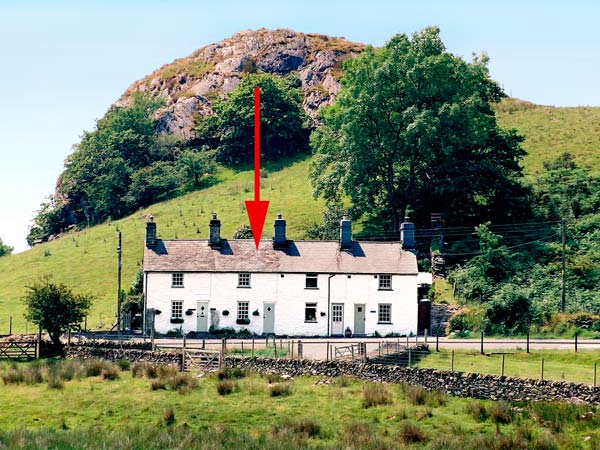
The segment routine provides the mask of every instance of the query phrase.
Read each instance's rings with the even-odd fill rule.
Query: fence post
[[[303,345],[301,341],[302,340],[298,340],[298,359],[303,359]]]
[[[406,348],[410,347],[409,346],[409,336],[407,333],[406,338]]]
[[[326,361],[329,361],[330,347],[330,343],[331,342],[327,341],[326,354],[327,352],[326,357]]]
[[[205,350],[205,346],[206,342],[205,344],[205,339],[203,339],[202,342],[202,349]]]
[[[481,333],[481,337],[480,350],[481,355],[484,355],[484,333],[482,329]]]
[[[436,352],[439,352],[439,326],[438,326],[436,334]]]
[[[252,338],[251,356],[253,358],[254,358],[255,344],[255,340],[256,339]]]
[[[87,332],[87,314],[84,318],[84,331]],[[145,331],[144,329],[144,338],[145,336]]]
[[[281,337],[280,339],[280,353],[284,352],[283,351],[283,342]]]
[[[154,322],[153,322],[151,330],[151,348],[153,352],[155,349],[155,341],[154,339],[155,335]]]
[[[241,344],[241,355],[243,358],[244,354],[244,343],[242,339]]]
[[[9,335],[12,335],[12,314],[9,319]]]
[[[378,344],[378,356],[381,356],[381,341],[379,341]]]
[[[597,381],[597,362],[595,362],[594,365],[594,375],[593,386],[596,387]]]
[[[454,351],[453,349],[451,352],[451,370],[453,373],[454,369],[454,360],[455,356]]]
[[[502,378],[504,376],[505,368],[505,356],[506,355],[502,354],[502,361],[501,370],[501,374]]]
[[[294,342],[292,339],[291,344],[291,355],[290,359],[294,359]]]
[[[186,337],[184,334],[182,344],[181,363],[181,370],[182,372],[185,371],[186,363],[185,365],[186,345]]]
[[[578,333],[576,330],[575,335],[575,352],[578,352]]]
[[[351,351],[351,358],[353,362],[354,360],[354,345],[352,344],[350,345]]]
[[[223,358],[226,350],[226,338],[222,338],[221,347],[221,354]]]
[[[36,359],[40,359],[41,353],[41,337],[42,329],[40,325],[38,328],[38,332],[36,342]]]
[[[544,379],[544,358],[542,358],[541,361],[541,381],[545,380]]]
[[[408,352],[408,368],[411,368],[412,358],[411,354],[411,350],[409,347]]]
[[[530,351],[530,331],[528,327],[526,337],[526,351],[529,355]]]
[[[276,342],[274,337],[274,357],[277,358],[277,347]]]
[[[428,339],[428,334],[429,330],[427,329],[425,329],[424,332],[424,341],[425,345],[427,345]]]

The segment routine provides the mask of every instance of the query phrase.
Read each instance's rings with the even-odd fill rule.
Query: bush
[[[289,396],[291,393],[291,387],[289,384],[281,383],[274,383],[269,386],[269,393],[271,397]]]
[[[59,362],[54,364],[50,370],[54,372],[59,378],[65,381],[69,381],[79,377],[80,379],[83,374],[84,370],[81,360],[63,360]]]
[[[166,426],[170,426],[174,424],[175,422],[175,414],[172,408],[168,408],[164,411],[163,416],[163,422]]]
[[[25,383],[31,385],[35,384],[39,384],[43,382],[43,378],[42,367],[40,364],[33,363],[23,368],[23,379]]]
[[[216,383],[217,391],[221,396],[230,394],[234,391],[236,387],[234,382],[230,380],[223,380]]]
[[[539,423],[555,432],[560,432],[569,424],[577,423],[581,417],[586,417],[586,414],[591,411],[590,407],[576,405],[571,403],[551,402],[535,402],[528,405],[532,415]]]
[[[507,402],[503,401],[498,401],[493,404],[489,409],[490,416],[496,424],[506,424],[510,423],[513,419],[514,415],[513,411],[511,407]]]
[[[410,421],[405,421],[400,426],[400,430],[398,434],[398,437],[401,442],[409,444],[410,443],[420,443],[426,441],[427,438],[425,433],[419,425],[414,422]]]
[[[287,431],[291,431],[292,433],[301,435],[306,438],[315,437],[319,435],[321,431],[319,423],[311,418],[290,419],[288,418],[273,426],[273,432],[276,434],[283,434]]]
[[[152,379],[150,386],[153,391],[161,389],[167,390],[167,381],[164,379],[154,379],[153,381]]]
[[[468,403],[465,407],[465,412],[472,416],[475,420],[479,422],[483,422],[487,420],[489,416],[489,414],[484,403],[480,401],[475,401]]]
[[[123,359],[119,359],[117,362],[117,364],[120,370],[122,371],[126,371],[130,370],[131,366],[131,364],[129,360]]]
[[[112,364],[107,361],[99,359],[89,359],[84,361],[84,366],[85,372],[87,377],[101,376],[103,370]]]
[[[335,384],[341,387],[346,387],[350,386],[351,382],[351,378],[346,376],[342,376],[344,375],[340,376],[335,380]]]
[[[55,375],[50,375],[48,379],[48,387],[51,389],[55,389],[59,390],[64,388],[64,383],[60,378]]]
[[[168,384],[171,390],[177,391],[181,394],[184,394],[197,387],[198,387],[198,382],[196,378],[192,375],[188,373],[178,373],[173,377],[169,380]]]
[[[393,401],[391,393],[387,389],[383,384],[367,384],[363,389],[363,400],[362,402],[363,408],[368,408],[380,405],[384,405],[391,404]]]
[[[5,385],[14,384],[21,384],[24,380],[24,375],[22,370],[14,366],[10,367],[8,371],[2,374],[2,380]]]
[[[149,379],[153,379],[158,377],[158,370],[157,366],[154,365],[149,363],[146,363],[143,368],[143,372],[145,377]]]
[[[132,377],[135,378],[140,378],[144,376],[145,369],[146,363],[142,362],[136,362],[131,365],[131,369]]]
[[[157,370],[157,374],[159,378],[170,378],[175,376],[179,373],[179,369],[177,366],[170,364],[166,365],[162,365],[158,366]]]
[[[244,370],[240,368],[223,368],[218,372],[217,376],[219,380],[234,379],[239,379],[243,378],[247,375],[246,374]]]
[[[115,380],[119,378],[119,370],[118,366],[114,364],[109,364],[111,365],[107,365],[102,371],[101,374],[103,379],[106,380]]]
[[[427,405],[433,407],[442,406],[446,404],[446,395],[440,391],[429,391],[421,386],[402,383],[401,388],[407,400],[414,405]]]

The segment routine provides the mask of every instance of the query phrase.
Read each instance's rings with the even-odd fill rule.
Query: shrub
[[[465,412],[472,416],[475,420],[479,422],[483,422],[487,420],[489,416],[489,413],[484,403],[480,401],[475,401],[468,403],[465,407]]]
[[[119,370],[118,366],[114,364],[109,364],[111,365],[107,365],[102,371],[101,374],[103,379],[106,380],[115,380],[119,378]]]
[[[287,396],[291,394],[291,387],[289,384],[281,383],[274,383],[270,385],[269,389],[269,393],[271,397],[274,397]]]
[[[290,431],[295,434],[299,434],[306,438],[318,436],[321,431],[319,423],[311,418],[290,419],[288,418],[283,421],[273,426],[273,432],[276,434],[284,434],[285,431]]]
[[[157,366],[154,365],[149,363],[145,363],[143,372],[145,377],[151,379],[157,378],[158,376],[158,370]]]
[[[168,384],[171,389],[180,393],[180,394],[184,394],[197,387],[198,387],[198,380],[188,373],[178,373],[168,381]]]
[[[125,371],[130,370],[131,366],[131,364],[129,360],[123,359],[119,359],[117,362],[117,364],[119,368],[121,371]]]
[[[422,429],[417,423],[410,421],[405,421],[400,426],[400,430],[398,434],[399,440],[404,443],[420,443],[426,441],[427,438],[425,433]]]
[[[146,369],[147,363],[145,362],[136,362],[130,365],[132,366],[130,367],[133,379],[134,378],[139,378],[143,377]]]
[[[12,384],[18,384],[24,382],[24,375],[22,370],[14,366],[10,367],[8,371],[2,374],[2,380],[5,385]]]
[[[278,374],[274,373],[270,373],[266,375],[267,382],[270,384],[275,383],[282,382],[283,380],[282,376]]]
[[[244,370],[240,368],[224,368],[219,371],[217,376],[219,380],[234,379],[239,379],[243,378],[247,375],[246,374]]]
[[[422,405],[426,404],[428,393],[426,389],[420,386],[415,386],[404,383],[401,386],[402,390],[405,394],[406,398],[411,404],[416,405]]]
[[[51,370],[60,378],[65,381],[69,381],[82,376],[83,368],[81,360],[63,360],[53,365]]]
[[[157,374],[159,378],[168,378],[176,376],[179,372],[179,368],[177,366],[170,364],[166,365],[159,365],[157,369]]]
[[[514,416],[513,412],[510,405],[504,401],[498,401],[493,404],[489,409],[490,416],[496,424],[508,424],[513,420]]]
[[[48,387],[51,389],[55,389],[59,390],[64,388],[64,382],[60,378],[55,375],[50,375],[48,379]]]
[[[541,424],[546,427],[551,429],[556,432],[560,432],[566,425],[578,422],[581,417],[585,417],[585,414],[590,411],[590,407],[581,406],[571,403],[549,402],[535,402],[530,404],[529,408],[534,418]]]
[[[35,384],[39,384],[43,382],[42,365],[33,363],[23,369],[23,379],[25,383],[31,385]]]
[[[233,381],[229,380],[222,380],[218,382],[217,383],[217,392],[221,395],[226,395],[230,394],[234,391],[235,387],[235,383]]]
[[[103,369],[107,368],[111,364],[107,361],[103,360],[93,358],[95,359],[89,359],[84,362],[84,365],[86,376],[91,377],[98,376],[102,374]]]
[[[153,381],[152,379],[150,386],[153,391],[161,389],[165,389],[166,391],[167,385],[167,381],[164,379],[154,379]]]
[[[175,414],[172,408],[168,408],[164,411],[163,416],[163,422],[166,426],[170,426],[174,424],[175,422]]]
[[[363,400],[362,402],[363,408],[369,408],[374,406],[391,404],[393,401],[391,393],[387,389],[384,385],[380,384],[367,384],[363,389]]]
[[[335,381],[335,384],[341,387],[348,387],[351,383],[351,378],[341,375],[343,376],[339,376]]]

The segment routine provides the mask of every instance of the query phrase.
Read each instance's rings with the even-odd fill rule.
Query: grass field
[[[449,397],[440,393],[428,393],[419,387],[375,384],[348,378],[324,379],[313,377],[301,377],[288,381],[254,374],[234,373],[236,378],[220,380],[214,375],[196,379],[193,375],[183,376],[190,384],[184,389],[162,389],[161,380],[182,377],[166,370],[164,375],[138,370],[138,377],[133,377],[132,371],[101,366],[112,375],[107,378],[86,373],[97,364],[91,359],[84,365],[71,361],[55,364],[52,369],[42,368],[42,378],[32,384],[10,382],[18,371],[32,371],[31,364],[21,364],[9,379],[10,369],[5,365],[1,370],[5,384],[0,387],[0,448],[66,448],[89,449],[104,448],[139,449],[162,448],[236,448],[295,449],[299,448],[372,449],[432,448],[441,450],[462,449],[558,448],[579,449],[600,448],[600,420],[594,407],[550,403],[514,405]],[[72,380],[47,383],[47,373],[61,374]],[[229,395],[218,395],[218,389],[228,383],[233,387]]]
[[[542,375],[541,370],[542,358],[544,362],[544,380],[567,381],[592,385],[594,381],[594,363],[598,364],[598,376],[597,381],[600,385],[600,350],[582,350],[577,353],[567,350],[549,350],[545,351],[535,350],[528,354],[523,350],[519,351],[506,349],[500,350],[493,350],[489,349],[484,356],[477,351],[469,350],[454,350],[454,370],[464,372],[475,372],[496,375],[501,375],[502,367],[502,356],[504,352],[504,375],[526,378],[540,379]],[[418,362],[417,367],[451,370],[452,364],[452,351],[443,349],[439,352],[433,352]]]

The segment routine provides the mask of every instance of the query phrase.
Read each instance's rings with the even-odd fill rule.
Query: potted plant
[[[351,331],[350,327],[347,327],[344,334],[346,338],[351,338],[352,336],[352,329]]]

